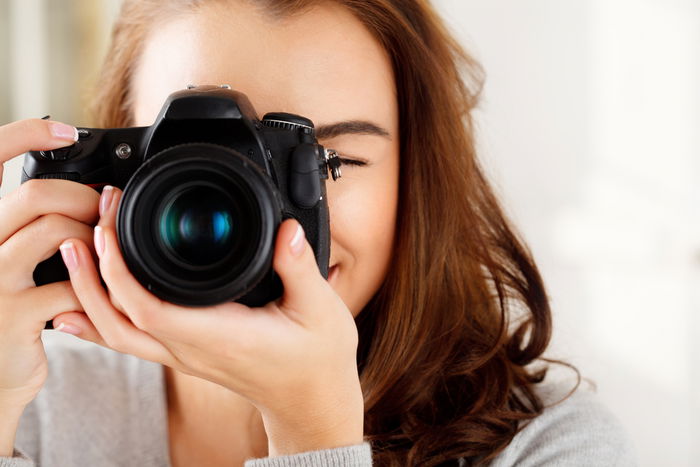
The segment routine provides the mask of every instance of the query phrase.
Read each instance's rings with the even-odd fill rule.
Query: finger
[[[74,335],[80,338],[97,344],[105,347],[109,347],[85,313],[73,312],[69,312],[60,314],[53,319],[54,330]]]
[[[48,214],[38,218],[16,233],[0,246],[0,262],[3,266],[0,272],[0,282],[5,290],[24,290],[28,282],[33,287],[33,272],[39,262],[47,259],[57,252],[60,244],[68,238],[73,237],[78,238],[92,246],[92,227],[75,220],[59,214]]]
[[[75,127],[58,122],[39,119],[27,119],[0,126],[0,140],[2,144],[0,148],[0,163],[3,163],[17,156],[29,151],[50,150],[71,145],[78,140],[78,133]]]
[[[111,302],[114,308],[123,313],[125,313],[125,311],[123,307],[119,302],[112,292],[108,289],[108,294]]]
[[[122,308],[137,327],[152,332],[158,330],[158,325],[167,320],[162,316],[163,302],[157,297],[145,289],[135,278],[131,273],[126,264],[119,248],[115,229],[117,208],[122,192],[114,187],[105,187],[100,203],[102,214],[98,225],[95,229],[95,244],[100,246],[97,250],[99,261],[100,272],[113,298]],[[171,315],[174,311],[169,310],[167,314]]]
[[[15,296],[11,303],[6,306],[9,313],[20,315],[18,319],[25,320],[33,326],[39,326],[42,330],[46,322],[51,320],[60,313],[71,311],[84,310],[69,281],[62,281],[28,289]]]
[[[112,306],[106,291],[102,286],[89,250],[83,242],[77,239],[70,239],[60,247],[63,258],[69,271],[72,285],[75,292],[90,320],[107,345],[120,352],[127,353],[149,360],[165,364],[169,364],[172,360],[167,349],[150,335],[136,328],[125,315],[121,313]]]
[[[61,214],[87,224],[94,225],[98,218],[98,212],[99,194],[93,189],[88,186],[71,181],[54,179],[44,180],[35,179],[23,183],[19,188],[0,200],[0,244],[4,243],[11,236],[23,227],[44,214],[54,213]]]
[[[274,269],[281,278],[284,288],[283,296],[278,302],[279,307],[287,311],[301,312],[308,314],[320,308],[319,304],[326,300],[336,300],[335,295],[329,293],[330,287],[321,275],[313,251],[306,238],[302,226],[295,220],[291,219],[281,223],[277,236],[274,263]]]
[[[100,259],[100,272],[110,292],[110,297],[116,308],[120,308],[138,328],[145,331],[167,345],[174,343],[196,345],[212,340],[212,329],[220,329],[235,322],[241,332],[245,334],[245,325],[264,318],[264,313],[241,304],[230,302],[210,307],[195,309],[179,306],[164,301],[149,292],[136,280],[127,267],[119,248],[115,229],[117,208],[122,195],[121,190],[111,187],[105,187],[100,202],[101,219],[95,230],[95,243]],[[98,243],[104,246],[98,249]]]

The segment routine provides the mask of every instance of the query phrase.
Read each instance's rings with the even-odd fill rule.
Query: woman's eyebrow
[[[329,124],[321,125],[316,128],[316,135],[318,139],[329,139],[347,134],[370,135],[382,136],[388,139],[392,139],[388,131],[382,127],[370,121],[358,120],[348,120]]]

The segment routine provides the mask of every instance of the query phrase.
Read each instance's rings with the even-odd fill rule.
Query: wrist
[[[364,405],[359,380],[354,388],[347,387],[341,392],[329,389],[325,392],[328,397],[307,399],[297,403],[285,410],[275,412],[261,411],[268,439],[268,454],[272,457],[360,444],[364,441]]]
[[[275,420],[263,417],[265,428],[268,438],[268,455],[271,457],[296,454],[304,452],[316,451],[360,444],[363,442],[363,420],[361,416],[355,420],[350,417],[336,418],[332,420],[322,420],[317,417],[311,416],[304,421]]]
[[[24,407],[11,406],[4,406],[0,404],[0,457],[12,457],[14,452],[14,445],[16,434],[20,419],[24,410]]]

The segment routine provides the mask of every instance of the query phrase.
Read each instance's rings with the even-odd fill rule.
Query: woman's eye
[[[367,164],[366,162],[359,160],[355,159],[351,159],[340,157],[339,159],[342,165],[359,166],[366,166]]]

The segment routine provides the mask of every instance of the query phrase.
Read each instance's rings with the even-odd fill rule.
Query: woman
[[[0,465],[98,465],[239,465],[251,458],[246,465],[496,465],[562,463],[630,464],[629,448],[613,418],[584,392],[543,384],[546,367],[531,368],[550,342],[551,318],[544,287],[533,260],[505,218],[476,160],[471,115],[481,87],[481,69],[453,40],[427,2],[418,0],[301,1],[297,0],[125,0],[96,98],[98,127],[150,125],[168,94],[189,84],[229,84],[248,95],[259,114],[281,110],[307,116],[316,123],[320,143],[338,150],[346,161],[342,180],[327,183],[332,238],[329,280],[323,280],[297,222],[287,220],[279,229],[273,263],[284,284],[284,297],[257,310],[234,303],[194,310],[160,301],[143,288],[127,270],[117,246],[114,225],[120,190],[106,188],[100,197],[86,186],[59,180],[31,181],[0,202],[0,333],[0,414]],[[0,127],[2,161],[28,150],[62,147],[74,140],[75,129],[55,122],[25,121]],[[51,347],[45,358],[39,332],[48,318],[60,330],[138,358],[106,350],[73,351]],[[60,247],[72,281],[35,287],[30,274],[35,265]],[[109,291],[100,287],[98,269]]]

